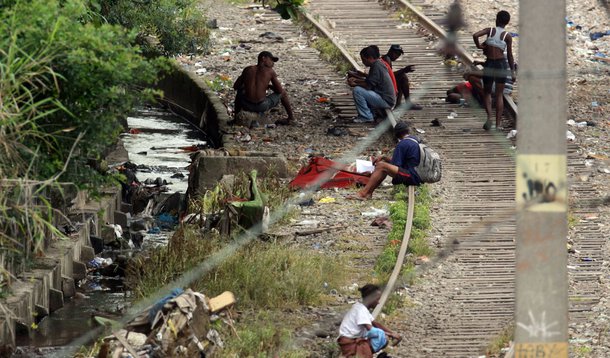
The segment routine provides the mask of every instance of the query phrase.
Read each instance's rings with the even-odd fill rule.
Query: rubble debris
[[[190,290],[175,289],[172,293],[136,317],[123,328],[104,338],[104,348],[100,353],[99,358],[122,357],[202,357],[209,356],[218,349],[222,349],[224,345],[220,333],[211,327],[213,313],[217,314],[233,305],[236,301],[234,295],[228,291],[216,297],[208,299],[204,294]]]

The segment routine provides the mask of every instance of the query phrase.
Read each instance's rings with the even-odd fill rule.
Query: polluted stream
[[[129,228],[122,228],[123,234],[115,233],[125,243],[119,246],[104,244],[101,252],[96,254],[96,258],[87,264],[88,272],[86,279],[78,283],[75,297],[66,300],[64,306],[43,319],[30,329],[30,335],[25,332],[17,335],[17,348],[12,357],[66,357],[61,347],[69,346],[71,342],[99,325],[97,317],[115,320],[120,319],[125,309],[129,307],[133,297],[123,281],[124,263],[132,257],[147,249],[166,244],[178,220],[177,216],[164,213],[156,216],[147,214],[143,221],[141,213],[127,216]],[[136,109],[132,116],[127,118],[128,130],[120,136],[129,157],[128,163],[108,163],[113,167],[128,170],[137,177],[137,182],[129,184],[132,190],[154,195],[156,199],[148,204],[149,212],[154,213],[163,200],[170,201],[172,197],[182,202],[188,186],[188,167],[191,163],[190,153],[206,147],[206,137],[204,133],[184,119],[169,111],[156,107],[144,107]]]

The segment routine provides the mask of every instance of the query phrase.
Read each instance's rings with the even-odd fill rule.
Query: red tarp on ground
[[[350,171],[348,166],[320,157],[312,157],[308,165],[301,169],[297,175],[288,185],[292,188],[305,188],[316,183],[322,177],[330,176],[330,179],[320,186],[322,188],[345,188],[356,184],[367,185],[370,176],[358,173],[354,171]]]

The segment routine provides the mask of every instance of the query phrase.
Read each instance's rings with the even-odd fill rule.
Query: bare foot
[[[366,196],[361,196],[361,195],[357,193],[358,194],[351,194],[347,196],[346,195],[346,199],[351,200],[366,201],[372,199],[372,195]]]
[[[284,118],[286,119],[281,119],[276,121],[275,124],[278,125],[290,125],[294,122],[293,120],[289,118]]]

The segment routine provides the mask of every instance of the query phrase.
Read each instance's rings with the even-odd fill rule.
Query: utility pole
[[[568,357],[568,289],[566,240],[567,232],[567,203],[568,199],[566,145],[566,79],[565,0],[542,1],[538,0],[521,0],[520,4],[519,37],[519,114],[518,125],[516,194],[517,210],[515,352],[517,358],[549,357],[558,358]]]

